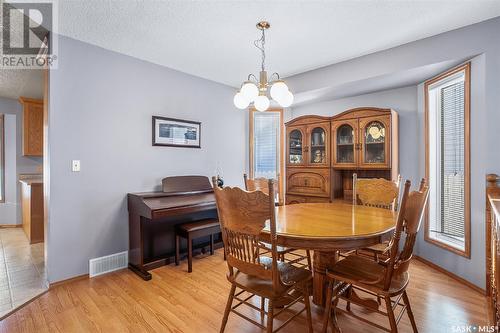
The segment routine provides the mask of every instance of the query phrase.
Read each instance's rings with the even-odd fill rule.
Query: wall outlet
[[[75,172],[80,172],[80,160],[73,160],[72,163],[72,171]]]

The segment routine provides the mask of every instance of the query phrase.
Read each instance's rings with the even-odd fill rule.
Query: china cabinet
[[[357,173],[358,177],[396,179],[399,173],[398,146],[398,116],[395,110],[365,107],[345,111],[332,117],[325,117],[312,115],[299,117],[286,123],[287,152],[286,189],[286,203],[327,201],[338,198],[351,199],[352,193],[352,173]]]

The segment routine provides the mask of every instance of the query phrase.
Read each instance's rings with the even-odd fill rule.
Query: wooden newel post
[[[496,174],[488,174],[486,175],[487,187],[488,189],[493,188],[498,188],[498,181],[500,180],[500,176],[499,176]]]

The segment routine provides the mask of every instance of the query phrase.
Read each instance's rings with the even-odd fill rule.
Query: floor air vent
[[[91,259],[89,261],[89,276],[93,277],[114,271],[128,267],[128,250],[123,252],[97,258]]]

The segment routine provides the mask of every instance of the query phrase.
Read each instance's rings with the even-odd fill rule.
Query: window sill
[[[425,235],[424,240],[436,246],[444,249],[466,258],[470,258],[470,251],[467,247],[466,243],[459,249],[458,241],[452,237],[446,236],[427,231]]]

